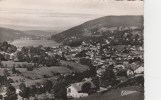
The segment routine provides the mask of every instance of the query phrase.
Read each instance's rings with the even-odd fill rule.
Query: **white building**
[[[91,89],[95,89],[97,87],[90,81],[85,81],[83,82],[75,83],[68,86],[67,89],[67,96],[69,97],[76,98],[87,97],[88,95],[88,93],[83,93],[82,91],[82,87],[84,83],[90,83],[91,85]]]
[[[135,75],[139,74],[143,74],[144,72],[144,67],[142,66],[134,65],[130,67],[127,71],[127,75],[130,76],[134,75],[135,73]]]
[[[140,74],[144,73],[144,68],[145,67],[141,66],[135,70],[134,73],[136,74]]]

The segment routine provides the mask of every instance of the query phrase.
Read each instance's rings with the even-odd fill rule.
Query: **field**
[[[18,65],[26,64],[28,62],[19,62],[7,61],[2,61],[2,63],[4,66],[7,65],[7,67],[13,67],[13,64],[16,68]]]
[[[28,46],[32,46],[36,47],[40,45],[43,45],[45,47],[56,47],[60,45],[60,44],[50,40],[16,40],[11,43],[12,44],[18,47]]]
[[[74,70],[78,72],[82,72],[88,70],[90,68],[88,66],[84,65],[82,65],[78,63],[71,62],[61,61],[61,63],[63,66],[67,66],[67,65],[71,66]]]
[[[8,70],[10,74],[11,75],[7,78],[9,79],[9,78],[13,80],[15,82],[11,84],[17,88],[22,81],[19,81],[23,79],[25,83],[29,86],[33,85],[34,84],[43,82],[45,79],[49,79],[53,81],[53,82],[57,79],[59,74],[66,74],[77,71],[77,72],[81,72],[85,71],[89,69],[89,67],[87,66],[72,62],[61,61],[61,66],[57,66],[47,67],[36,68],[32,71],[27,71],[27,69],[25,68],[17,68],[18,65],[21,65],[27,63],[25,62],[20,62],[6,61],[2,61],[3,64],[5,68],[0,68],[0,75],[4,75],[4,69],[8,69]],[[20,71],[21,73],[21,75],[12,74],[11,69],[13,65],[15,66],[16,70]],[[67,67],[69,64],[70,68]]]
[[[6,68],[9,69],[10,76],[9,76],[6,78],[11,79],[15,82],[11,84],[17,88],[22,81],[19,80],[24,80],[24,81],[27,85],[28,86],[34,85],[34,84],[43,82],[46,79],[48,79],[54,82],[55,82],[55,81],[58,77],[58,76],[54,74],[56,73],[69,73],[72,71],[64,67],[43,67],[41,68],[37,68],[32,71],[27,71],[27,69],[25,68],[16,68],[17,71],[18,69],[21,73],[21,75],[12,74],[11,69],[12,68]],[[5,68],[0,68],[0,75],[4,75],[4,69],[7,69]],[[44,77],[45,76],[47,77]]]
[[[46,78],[34,80],[28,79],[25,80],[27,81],[23,83],[27,83],[25,84],[29,87],[33,85],[36,85],[36,83],[41,83],[46,80],[49,80],[53,82],[53,83],[56,82],[57,78],[58,77],[53,77],[49,78]],[[16,82],[11,84],[17,88],[19,88],[19,86],[21,82]],[[12,78],[12,77],[11,76],[11,78]]]
[[[54,74],[59,73],[68,73],[73,72],[67,68],[63,67],[41,67],[43,68],[39,68],[32,70],[34,71],[28,71],[22,72],[22,75],[25,77],[27,77],[31,79],[41,79],[46,77],[50,77],[57,76]]]
[[[0,68],[0,75],[5,75],[3,73],[5,68]]]

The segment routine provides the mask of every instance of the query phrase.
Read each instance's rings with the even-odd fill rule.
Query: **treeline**
[[[61,99],[67,98],[66,93],[65,82],[61,81],[59,81],[55,83],[51,82],[53,81],[48,80],[44,80],[40,85],[40,83],[36,83],[36,85],[33,85],[29,87],[25,87],[27,86],[23,83],[22,83],[19,85],[20,89],[21,90],[19,94],[23,99],[25,98],[29,99],[34,98],[34,100],[53,100],[59,98],[63,98]],[[44,94],[45,96],[42,95]]]
[[[8,53],[12,53],[16,51],[17,49],[17,47],[8,43],[9,42],[0,42],[0,51],[7,52]]]
[[[24,47],[21,49],[22,50],[17,52],[17,57],[18,61],[22,62],[35,63],[38,65],[40,65],[40,64],[44,66],[50,67],[51,66],[55,66],[59,65],[59,59],[57,59],[57,56],[51,55],[49,55],[45,52],[49,51],[47,50],[43,47],[42,46],[36,47],[32,47],[33,46],[29,47]]]
[[[73,39],[69,38],[65,39],[63,43],[66,45],[72,46],[73,47],[80,46],[83,41],[85,41],[87,43],[94,45],[98,44],[96,43],[106,44],[107,40],[109,43],[109,45],[138,45],[142,46],[143,44],[143,39],[144,41],[143,34],[143,29],[137,29],[133,30],[120,30],[122,31],[118,30],[112,31],[96,32],[98,31],[96,30],[93,32],[90,33],[99,34],[96,36],[84,36],[86,37],[82,36],[80,37],[78,36]]]
[[[53,48],[40,46],[36,47],[31,46],[29,47],[22,47],[22,49],[21,50],[17,50],[17,47],[8,43],[9,42],[3,42],[1,43],[0,44],[0,51],[5,53],[0,53],[0,59],[1,61],[5,61],[12,60],[17,62],[21,62],[36,63],[37,65],[48,66],[46,67],[55,66],[59,65],[59,60],[60,56],[56,55],[50,55],[46,53],[52,51],[52,49]]]

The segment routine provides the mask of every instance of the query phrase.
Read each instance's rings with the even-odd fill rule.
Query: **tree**
[[[25,98],[29,98],[29,90],[26,86],[25,83],[21,83],[19,86],[19,87],[21,91],[19,94],[23,99]]]
[[[24,61],[24,56],[22,52],[20,51],[18,51],[17,54],[18,61]]]
[[[81,64],[84,65],[90,66],[92,62],[90,59],[86,58],[81,58],[80,61]]]
[[[60,82],[56,84],[52,90],[53,90],[54,97],[57,99],[60,99],[67,100],[67,95],[66,86],[64,82]]]
[[[110,80],[108,81],[115,79],[115,75],[112,69],[113,68],[106,68],[106,70],[103,74],[103,77],[101,77],[105,80]]]
[[[2,62],[0,57],[0,67],[3,68],[4,67]]]
[[[88,55],[86,54],[88,50],[83,50],[74,56],[79,57],[86,57]]]
[[[65,52],[62,52],[62,55],[61,60],[65,60],[66,62],[66,59]]]
[[[43,83],[45,91],[50,92],[51,92],[51,88],[52,90],[53,85],[52,81],[48,80],[47,81],[43,81],[45,82]]]
[[[101,82],[103,82],[101,84],[106,87],[108,85],[112,85],[113,81],[117,80],[116,79],[115,74],[112,68],[106,68],[106,69],[101,78]]]
[[[28,64],[27,69],[27,71],[33,71],[34,67],[32,64]]]
[[[6,52],[8,48],[8,44],[9,46],[8,41],[7,43],[6,41],[2,43],[1,46],[2,51]]]
[[[0,60],[2,61],[6,61],[6,60],[3,54],[0,54]]]
[[[9,76],[10,74],[7,69],[4,69],[4,70],[3,74],[4,72],[4,76]]]
[[[21,52],[25,54],[28,54],[29,48],[26,47],[22,47]]]
[[[6,64],[3,66],[6,68],[8,68],[8,65]]]
[[[41,84],[40,83],[36,83],[36,93],[37,95],[42,94],[43,91],[42,90]]]
[[[14,83],[13,79],[10,78],[8,79],[9,83]]]
[[[36,95],[37,90],[35,85],[32,85],[29,90],[29,94],[30,96],[34,96],[35,93]]]
[[[12,68],[12,73],[15,74],[16,74],[17,71],[16,70],[14,66]]]
[[[19,64],[18,63],[17,68],[21,68],[23,67]]]
[[[7,91],[6,94],[8,96],[3,99],[5,100],[17,100],[17,96],[15,87],[11,85],[12,86],[7,87]]]
[[[91,77],[95,77],[96,75],[96,66],[90,65],[89,68],[90,68],[90,72],[89,72]]]
[[[6,86],[10,86],[10,84],[8,80],[7,81],[7,76],[1,76],[0,74],[0,86],[5,85]]]
[[[89,83],[84,83],[82,86],[82,92],[85,93],[89,93],[91,86],[91,84]]]
[[[2,62],[0,58],[0,67],[2,64]]]

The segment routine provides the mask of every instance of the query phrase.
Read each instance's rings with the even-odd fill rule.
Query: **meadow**
[[[59,66],[43,67],[38,68],[34,68],[34,70],[32,71],[28,71],[27,68],[19,68],[19,65],[23,66],[21,65],[23,64],[27,64],[27,62],[22,62],[6,61],[2,61],[2,64],[5,66],[2,68],[0,68],[0,75],[4,75],[4,69],[8,69],[8,71],[10,74],[11,75],[6,78],[10,79],[9,78],[13,80],[14,82],[11,84],[14,86],[17,88],[18,88],[19,84],[22,83],[20,80],[24,79],[24,81],[27,85],[28,86],[35,85],[36,83],[40,83],[44,81],[46,79],[48,79],[52,81],[53,82],[55,82],[61,73],[62,74],[69,74],[73,72],[83,72],[89,69],[89,67],[85,65],[82,65],[77,63],[71,62],[61,61],[61,65]],[[15,69],[19,71],[22,74],[12,74],[12,67],[15,66]],[[70,67],[70,68],[68,67],[69,65]]]

